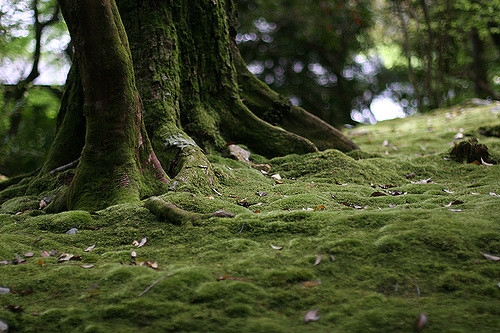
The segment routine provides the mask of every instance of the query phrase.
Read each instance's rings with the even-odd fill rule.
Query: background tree
[[[60,61],[64,54],[64,49],[68,39],[65,25],[60,18],[59,7],[56,0],[36,0],[24,1],[18,0],[12,1],[0,1],[0,78],[4,84],[0,88],[0,103],[1,107],[0,118],[0,173],[11,175],[31,171],[34,165],[40,165],[52,141],[56,115],[60,97],[62,92],[59,88],[46,85],[40,85],[39,79],[42,72],[47,71],[47,67],[59,68],[66,63]]]
[[[368,38],[368,31],[372,24],[372,16],[371,1],[336,1],[330,0],[312,1],[282,0],[278,1],[258,0],[239,0],[239,33],[236,40],[243,56],[253,73],[277,91],[291,98],[294,103],[304,107],[327,122],[337,127],[347,123],[352,123],[351,114],[352,109],[368,109],[373,96],[372,88],[376,86],[375,68],[368,66],[363,67],[356,57],[368,50],[371,44]]]
[[[498,33],[500,4],[496,1],[462,0],[458,1],[408,0],[392,0],[387,2],[379,1],[377,17],[381,19],[379,27],[376,31],[376,36],[385,35],[383,42],[397,47],[406,59],[405,66],[412,88],[411,97],[418,103],[420,111],[453,104],[472,97],[499,99],[499,49],[495,39]]]

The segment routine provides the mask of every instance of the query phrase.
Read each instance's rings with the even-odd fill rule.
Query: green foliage
[[[11,132],[11,115],[8,111],[0,113],[0,174],[12,176],[30,172],[41,166],[54,137],[57,113],[59,109],[60,101],[58,97],[48,89],[44,87],[34,87],[26,93],[19,109],[20,119],[16,133]],[[11,109],[12,105],[8,105],[4,107],[5,111]],[[7,89],[13,89],[13,86],[3,87],[3,92]]]

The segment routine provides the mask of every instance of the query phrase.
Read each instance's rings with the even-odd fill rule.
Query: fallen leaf
[[[450,202],[447,204],[442,206],[445,207],[452,207],[450,206],[455,205],[464,204],[464,202],[459,200],[455,200],[455,201]]]
[[[91,264],[87,264],[85,265],[80,265],[81,268],[88,269],[93,267],[95,266]]]
[[[477,160],[474,161],[469,164],[481,165],[481,163]]]
[[[321,263],[323,255],[321,254],[319,254],[316,258],[314,264],[315,266]]]
[[[154,269],[158,269],[158,263],[156,261],[154,262],[147,261],[147,266]]]
[[[304,288],[316,286],[321,285],[321,281],[319,280],[309,280],[301,283],[300,286]]]
[[[330,259],[332,262],[335,261],[336,258],[335,257],[333,254],[330,254]]]
[[[500,197],[500,195],[497,194],[493,192],[490,192],[489,195],[491,196]]]
[[[304,320],[306,323],[310,322],[317,321],[321,318],[320,317],[318,314],[319,310],[318,309],[314,309],[307,312],[304,318]]]
[[[131,253],[131,257],[134,258],[138,257],[137,256],[137,255],[136,251],[132,251]]]
[[[392,184],[388,184],[386,185],[379,185],[379,187],[383,189],[387,189],[391,188],[398,187],[398,186]]]
[[[204,197],[209,199],[214,200],[215,198],[211,195],[205,195]]]
[[[315,212],[317,210],[325,210],[326,209],[325,206],[321,205],[314,208]]]
[[[485,162],[481,157],[481,164],[487,166],[494,166],[492,165],[494,164],[490,163]]]
[[[281,174],[275,174],[270,177],[276,180],[281,180],[282,179],[280,175]]]
[[[443,189],[443,191],[450,194],[454,194],[455,192],[456,191],[452,191],[445,189]]]
[[[39,208],[40,210],[43,209],[48,206],[47,202],[46,201],[42,199],[39,203]]]
[[[417,317],[415,327],[416,331],[420,331],[425,327],[427,320],[426,314],[420,313]]]
[[[484,253],[482,253],[482,254],[485,258],[490,260],[493,261],[500,261],[500,257],[495,256]]]
[[[375,197],[386,196],[388,195],[382,192],[376,191],[378,192],[374,192],[369,196],[371,197]]]
[[[51,256],[55,256],[57,253],[57,251],[53,249],[53,250],[50,251],[49,255]]]
[[[7,305],[5,308],[10,311],[16,313],[20,313],[24,312],[24,308],[23,310],[22,306],[16,305]]]
[[[62,262],[71,260],[74,256],[75,255],[64,253],[62,254],[58,257],[59,262]]]
[[[262,211],[256,210],[254,211],[252,212],[254,213],[260,213]]]
[[[228,197],[233,198],[239,198],[235,195],[228,195]]]
[[[214,193],[218,195],[218,196],[222,196],[223,195],[214,188],[213,189]]]
[[[389,191],[389,195],[390,194],[393,196],[405,195],[408,193],[406,192],[402,192],[398,190],[392,190],[394,191]]]
[[[0,295],[3,294],[9,294],[10,292],[10,288],[8,288],[0,287]]]
[[[275,179],[274,180],[276,184],[283,184],[283,182],[279,180]]]
[[[140,248],[141,247],[145,245],[147,241],[147,238],[145,237],[141,239],[141,242],[136,246]]]
[[[68,235],[73,235],[77,234],[78,230],[77,228],[72,228],[65,233]]]
[[[405,178],[410,179],[408,178],[412,178],[416,176],[416,173],[408,173],[410,174],[406,174],[405,177]]]
[[[267,193],[260,191],[259,191],[255,194],[261,197],[266,196],[267,196]]]
[[[16,253],[15,254],[15,260],[17,264],[20,264],[26,262],[26,260],[22,258]]]
[[[34,253],[32,252],[28,252],[23,255],[23,256],[27,258],[30,258],[34,256]]]
[[[397,206],[396,204],[391,204],[390,203],[389,208],[393,208]]]
[[[1,262],[0,260],[0,265],[9,265],[9,261],[2,260]]]
[[[38,263],[40,266],[44,266],[45,265],[43,261],[41,260],[43,259],[39,259],[38,262]]]
[[[281,246],[271,245],[273,244],[269,245],[274,249],[277,250],[281,250],[285,247]]]
[[[454,212],[460,212],[463,210],[459,209],[448,209],[449,211]]]
[[[91,246],[89,246],[86,250],[85,248],[84,252],[88,252],[94,249],[95,248],[95,244]]]

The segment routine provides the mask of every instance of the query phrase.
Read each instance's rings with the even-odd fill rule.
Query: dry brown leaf
[[[319,254],[316,258],[314,264],[315,266],[321,263],[323,255],[321,254]]]
[[[34,253],[32,252],[28,252],[23,255],[23,256],[27,258],[30,258],[34,256]]]
[[[324,210],[327,208],[325,206],[321,205],[316,207],[315,206],[314,211],[319,210]]]
[[[214,197],[211,195],[205,195],[204,197],[209,199],[214,200]]]
[[[136,246],[140,248],[141,247],[145,245],[147,241],[147,238],[145,237],[141,239],[141,242]]]
[[[132,245],[137,246],[139,245],[139,242],[136,240],[135,239],[132,243]]]
[[[44,250],[42,251],[40,256],[43,257],[50,257],[50,253]]]
[[[427,318],[425,314],[421,313],[417,316],[415,327],[416,331],[421,331],[425,327],[427,320]]]
[[[382,192],[376,191],[378,192],[374,192],[369,196],[371,197],[375,197],[386,196],[388,195]]]
[[[482,254],[485,258],[490,260],[493,261],[500,261],[500,257],[495,256],[484,253],[482,253]]]
[[[271,245],[273,244],[269,245],[274,249],[277,250],[281,250],[285,247],[281,246]]]
[[[95,248],[95,244],[91,246],[89,246],[86,250],[85,248],[84,252],[88,252],[94,249]]]
[[[321,318],[320,317],[318,314],[319,310],[318,309],[314,309],[307,312],[304,318],[304,320],[306,323],[310,322],[317,321]]]
[[[321,281],[319,280],[309,280],[301,283],[300,286],[304,288],[316,286],[321,285]]]
[[[154,269],[158,269],[158,264],[155,260],[154,262],[147,261],[147,266]]]

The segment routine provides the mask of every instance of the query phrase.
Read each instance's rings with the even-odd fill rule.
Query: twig
[[[415,284],[418,297],[421,297],[421,292],[419,286],[418,286],[416,278],[414,278],[414,280]]]
[[[80,158],[78,158],[78,159],[65,165],[58,167],[51,171],[50,170],[50,174],[53,174],[64,171],[73,167],[77,165],[80,160]]]
[[[171,273],[162,277],[157,280],[152,284],[146,288],[143,292],[142,292],[136,297],[140,297],[142,296],[150,290],[156,285],[164,279],[171,276],[175,274],[176,273]]]
[[[239,234],[242,232],[245,225],[245,222],[243,222],[241,227],[238,233]]]

